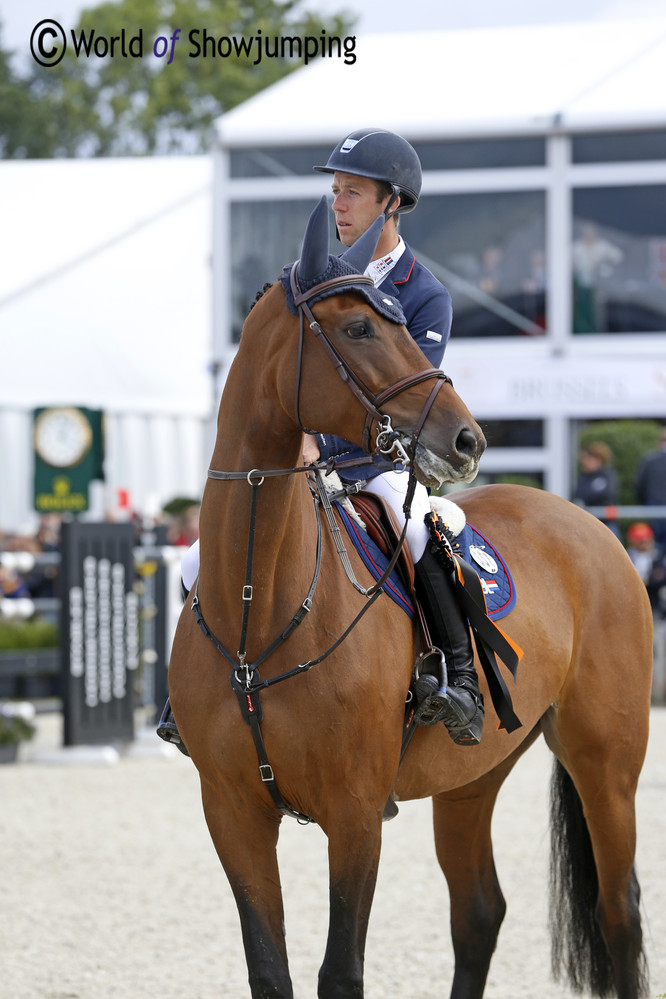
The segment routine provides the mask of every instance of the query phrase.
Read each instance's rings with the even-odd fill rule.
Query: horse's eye
[[[347,328],[346,332],[349,337],[353,339],[360,339],[369,336],[369,327],[363,322],[358,322]]]

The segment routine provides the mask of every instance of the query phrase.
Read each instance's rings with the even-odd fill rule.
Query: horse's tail
[[[580,798],[571,777],[559,761],[555,758],[551,784],[550,816],[551,822],[550,894],[551,961],[553,978],[557,981],[566,976],[572,989],[577,992],[587,991],[593,995],[601,997],[616,995],[612,963],[595,914],[599,888],[591,841]],[[647,963],[642,948],[637,961],[636,975],[639,995],[647,994]],[[632,872],[636,893],[639,887]]]

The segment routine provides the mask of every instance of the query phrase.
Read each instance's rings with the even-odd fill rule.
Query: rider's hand
[[[303,451],[303,463],[307,465],[316,462],[320,456],[320,450],[315,437],[309,434],[304,434]]]

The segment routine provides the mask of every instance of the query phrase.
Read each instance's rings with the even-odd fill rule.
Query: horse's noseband
[[[374,284],[372,278],[358,274],[343,275],[323,281],[301,293],[298,282],[298,260],[291,267],[290,282],[294,303],[299,312],[300,328],[297,377],[295,391],[295,410],[298,424],[305,433],[317,433],[303,425],[300,416],[300,390],[305,318],[340,376],[367,412],[362,435],[363,449],[368,454],[372,454],[371,431],[373,421],[378,421],[377,445],[375,450],[387,455],[396,451],[397,459],[407,464],[413,459],[420,434],[437,395],[444,383],[452,384],[451,380],[442,370],[430,368],[408,375],[376,394],[367,388],[337,349],[314,316],[308,302],[333,289],[353,290],[360,285]],[[412,433],[410,449],[411,454],[407,454],[399,440],[399,434],[391,428],[390,416],[381,412],[380,406],[413,386],[432,379],[436,381]]]

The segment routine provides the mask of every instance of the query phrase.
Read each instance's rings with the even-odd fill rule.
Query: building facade
[[[436,101],[418,105],[413,93],[395,95],[392,112],[365,110],[351,97],[364,89],[362,81],[325,65],[301,70],[218,121],[216,152],[214,346],[223,371],[234,350],[250,302],[264,282],[276,280],[284,263],[297,258],[306,221],[317,198],[329,190],[330,176],[313,174],[313,165],[325,163],[333,146],[355,127],[374,125],[398,131],[414,144],[424,168],[422,199],[416,211],[401,218],[401,233],[418,256],[450,290],[454,306],[453,332],[444,363],[459,392],[485,430],[490,445],[481,465],[481,481],[517,475],[567,497],[572,492],[579,428],[592,419],[666,418],[666,94],[655,92],[659,51],[666,54],[666,21],[653,28],[616,23],[602,39],[599,26],[562,26],[559,40],[568,56],[549,65],[545,29],[441,33],[434,38],[401,36],[400,56],[425,93],[433,91],[437,52],[452,56],[439,62],[439,92],[456,91],[455,114]],[[378,36],[358,48],[367,80],[379,79],[380,62],[395,36]],[[498,95],[488,91],[484,103],[475,88],[460,88],[461,69],[489,80],[504,73]],[[541,79],[530,89],[524,71],[542,52]],[[602,45],[605,63],[583,62],[581,57]],[[330,94],[330,115],[322,103],[322,93]],[[308,107],[309,93],[320,109],[318,115]]]

